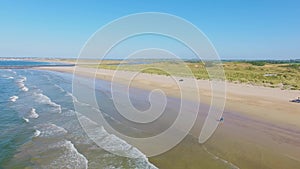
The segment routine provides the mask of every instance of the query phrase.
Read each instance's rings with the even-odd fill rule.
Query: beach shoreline
[[[161,155],[148,159],[155,165],[162,168],[181,168],[188,165],[192,167],[203,166],[212,164],[207,157],[207,151],[212,155],[216,156],[220,163],[215,163],[222,166],[226,163],[243,168],[250,166],[255,167],[263,167],[282,168],[284,163],[290,166],[295,166],[299,165],[300,153],[300,149],[296,147],[300,144],[300,115],[299,104],[288,101],[296,97],[299,91],[285,90],[281,90],[277,88],[272,88],[239,84],[228,83],[225,109],[223,115],[226,118],[224,124],[220,124],[218,128],[211,138],[204,144],[199,144],[197,140],[198,136],[203,124],[203,112],[197,118],[194,126],[187,137],[178,145],[169,151]],[[77,67],[76,71],[76,75],[89,78],[95,78],[106,81],[125,85],[130,81],[130,87],[137,88],[148,91],[159,89],[163,90],[168,97],[179,98],[181,95],[180,90],[176,84],[181,79],[181,87],[187,88],[183,91],[189,93],[181,99],[186,99],[192,101],[200,101],[201,104],[210,105],[211,94],[210,81],[206,80],[196,80],[200,94],[200,100],[190,97],[189,92],[194,91],[194,89],[189,90],[189,83],[194,80],[190,78],[171,77],[167,76],[132,72],[128,71],[120,71],[118,75],[114,74],[114,70],[99,69],[82,67]],[[41,67],[33,69],[67,73],[73,73],[75,67]],[[282,161],[283,165],[275,165],[267,161]],[[168,162],[174,159],[178,159],[178,166]],[[200,161],[198,157],[204,157]],[[206,111],[205,108],[200,111]],[[259,155],[253,156],[253,153]],[[220,166],[215,168],[222,168]]]
[[[239,84],[226,82],[226,98],[225,111],[229,111],[236,112],[273,122],[280,123],[300,127],[300,113],[299,106],[300,104],[291,102],[290,101],[300,96],[300,91],[294,90],[282,90],[278,88],[272,88],[260,86],[256,86],[245,84]],[[96,77],[96,78],[108,81],[113,81],[117,83],[125,84],[130,80],[130,85],[133,87],[140,88],[146,90],[162,89],[168,96],[175,97],[180,97],[181,95],[177,84],[179,79],[182,79],[181,85],[189,91],[189,83],[195,79],[190,78],[172,77],[161,75],[131,72],[132,71],[118,71],[118,75],[114,75],[115,71],[113,70],[101,69],[78,67],[76,74],[82,76],[93,78]],[[211,84],[209,80],[196,80],[199,90],[201,103],[202,102],[206,104],[211,104]],[[73,73],[75,67],[40,67],[34,69],[54,71],[68,73]],[[186,99],[191,99],[195,101],[195,98],[183,98]],[[191,89],[192,92],[195,89]],[[134,77],[134,79],[130,78]]]

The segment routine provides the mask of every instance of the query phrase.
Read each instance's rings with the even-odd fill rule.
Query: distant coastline
[[[48,67],[65,66],[75,66],[75,64],[71,63],[67,63],[57,62],[50,60],[44,60],[44,61],[32,59],[13,59],[1,58],[0,61],[0,69],[25,69],[37,67]]]
[[[40,64],[42,65],[38,65],[24,66],[0,66],[0,69],[26,69],[30,68],[43,67],[72,67],[76,65],[74,64],[60,64],[50,65],[46,65]]]

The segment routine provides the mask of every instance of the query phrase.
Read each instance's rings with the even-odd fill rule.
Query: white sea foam
[[[47,104],[54,107],[58,110],[58,111],[60,114],[62,110],[61,109],[61,105],[57,104],[50,99],[50,98],[45,95],[41,93],[38,93],[34,92],[34,94],[36,97],[35,101],[36,100],[38,102],[43,104]]]
[[[80,104],[80,105],[85,106],[90,106],[90,104],[78,101],[78,99],[71,93],[67,92],[66,96],[68,96],[72,98],[74,100],[72,101]]]
[[[22,76],[20,78],[16,80],[16,83],[23,83],[28,79],[26,77]]]
[[[29,89],[28,88],[24,86],[24,87],[21,88],[21,90],[27,92]]]
[[[39,137],[41,133],[39,130],[35,130],[34,135],[34,137]]]
[[[16,96],[12,96],[8,99],[12,102],[14,102],[20,97]]]
[[[123,156],[136,159],[137,160],[136,162],[141,166],[138,168],[144,168],[157,169],[157,167],[152,164],[148,161],[148,159],[141,151],[129,144],[127,142],[116,136],[107,132],[103,127],[104,126],[99,126],[97,123],[82,115],[78,113],[78,116],[81,123],[84,127],[90,138],[95,141],[98,146],[112,153]]]
[[[29,119],[28,119],[24,117],[23,116],[23,120],[27,123],[29,123]]]
[[[23,82],[24,82],[28,79],[24,76],[23,77],[22,75],[20,80]]]
[[[8,77],[4,77],[7,79],[14,79],[14,77],[10,76]]]
[[[41,124],[37,126],[34,127],[40,131],[40,135],[38,136],[43,137],[53,137],[62,136],[66,134],[67,132],[68,131],[64,129],[64,128],[51,123],[47,124]]]
[[[58,88],[61,92],[62,92],[66,91],[60,86],[56,84],[53,85]]]
[[[21,88],[25,86],[26,85],[22,82],[17,82],[18,87]]]
[[[79,102],[77,99],[72,93],[68,92],[67,91],[66,96],[67,96],[71,97],[73,100],[73,102]]]
[[[65,96],[68,96],[72,98],[74,103],[75,101],[76,103],[77,99],[75,96],[74,97],[72,93],[66,92]]]
[[[27,92],[29,89],[26,87],[24,82],[28,79],[27,78],[23,76],[21,76],[21,78],[17,80],[16,81],[17,84],[19,88],[23,91]]]
[[[52,148],[58,148],[64,150],[59,157],[52,161],[51,165],[50,163],[50,168],[57,168],[76,169],[74,168],[83,169],[87,169],[88,167],[88,161],[86,157],[83,154],[79,153],[72,142],[67,140],[65,140],[58,142],[56,145],[52,146],[49,147]]]
[[[70,117],[68,116],[75,116],[76,114],[77,113],[73,110],[69,110],[64,112],[61,114],[64,116]]]
[[[37,118],[40,116],[38,115],[40,114],[36,113],[36,109],[32,108],[31,109],[29,112],[29,116],[27,117],[32,118]]]

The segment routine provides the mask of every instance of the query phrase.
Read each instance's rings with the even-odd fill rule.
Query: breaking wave
[[[145,154],[144,155],[141,151],[129,144],[124,140],[114,135],[109,133],[105,130],[103,126],[100,126],[96,123],[85,116],[82,115],[78,113],[78,116],[79,120],[84,127],[87,133],[89,133],[89,137],[93,140],[97,140],[97,145],[109,152],[131,158],[138,160],[135,163],[142,167],[139,168],[159,169],[157,167],[150,163],[148,159]]]
[[[38,115],[40,114],[36,113],[36,109],[32,108],[31,109],[29,112],[29,116],[27,117],[32,118],[37,118],[40,116]]]
[[[8,99],[12,102],[14,102],[20,97],[16,96],[12,96]]]
[[[24,117],[22,119],[27,123],[29,123],[29,119],[28,119]]]
[[[88,167],[88,161],[86,157],[80,153],[79,153],[72,142],[67,140],[63,140],[54,145],[49,147],[50,148],[57,148],[62,149],[64,150],[62,154],[57,158],[51,162],[50,167],[51,168],[65,168],[69,169],[82,168],[87,169]]]
[[[16,82],[19,88],[23,91],[27,92],[29,89],[26,87],[24,82],[28,79],[27,78],[23,76],[21,76],[20,79],[17,79]]]
[[[4,77],[7,79],[14,79],[14,77],[10,76],[8,77]]]
[[[35,126],[36,130],[39,131],[39,135],[37,136],[42,137],[53,137],[62,136],[66,134],[67,133],[67,129],[66,131],[63,127],[60,127],[54,124],[50,123],[48,125],[48,123],[46,124],[42,124]]]
[[[21,90],[27,92],[29,89],[28,88],[24,86],[24,87],[21,88]]]
[[[57,109],[57,110],[60,114],[62,110],[61,109],[61,105],[58,104],[54,102],[48,97],[45,95],[41,93],[37,93],[35,91],[33,95],[37,97],[36,98],[35,100],[40,103],[43,104],[47,104]]]
[[[35,130],[34,135],[34,137],[38,137],[41,133],[39,130]]]

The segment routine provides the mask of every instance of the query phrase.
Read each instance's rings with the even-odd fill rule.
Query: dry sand
[[[300,91],[294,91],[240,84],[227,83],[227,91],[225,111],[224,112],[225,122],[221,123],[211,139],[203,145],[197,144],[197,139],[203,119],[198,118],[190,136],[173,149],[159,156],[149,159],[160,168],[198,168],[201,166],[208,168],[225,168],[217,163],[228,163],[228,168],[233,168],[229,162],[240,168],[297,168],[300,164],[300,104],[289,101],[300,96]],[[94,68],[80,68],[75,70],[78,75],[89,77],[96,77],[100,79],[111,81],[124,84],[130,81],[130,86],[148,90],[159,89],[163,90],[168,96],[177,97],[181,96],[180,90],[177,84],[183,88],[184,93],[189,93],[182,96],[185,99],[200,101],[192,95],[196,90],[190,87],[194,80],[190,78],[183,78],[183,82],[178,82],[181,78],[147,74],[137,74],[134,72],[120,71],[115,76],[113,70],[97,70],[96,75]],[[201,103],[210,104],[211,94],[210,82],[207,80],[197,80],[196,82],[199,88]],[[46,67],[37,69],[73,73],[74,67]],[[211,153],[215,162],[207,159],[207,154]],[[210,152],[206,153],[206,149]]]

